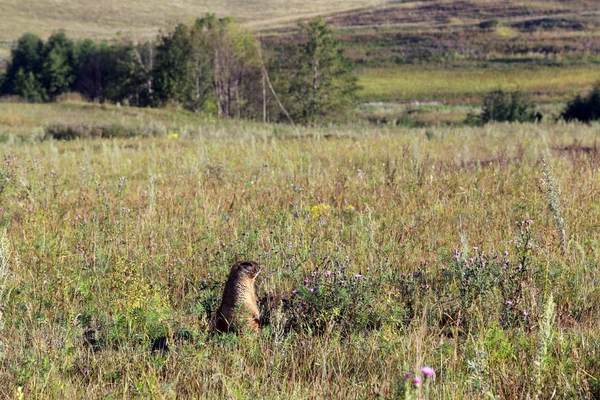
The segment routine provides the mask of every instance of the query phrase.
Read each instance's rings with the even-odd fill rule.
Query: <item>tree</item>
[[[153,74],[156,98],[159,104],[165,104],[170,101],[176,101],[181,103],[185,103],[185,99],[191,87],[190,78],[188,72],[188,63],[191,52],[190,35],[189,28],[183,24],[179,24],[171,34],[164,35],[159,38],[159,42],[156,49],[156,64]]]
[[[40,82],[42,74],[43,56],[44,43],[37,35],[30,33],[24,33],[18,40],[15,46],[11,51],[11,59],[8,64],[2,85],[0,88],[0,93],[6,94],[25,95],[22,91],[25,87],[26,89],[35,88],[38,92],[35,94],[30,92],[26,93],[30,100],[42,101],[46,98],[46,94]]]
[[[71,90],[76,78],[76,72],[74,68],[76,63],[75,46],[73,41],[67,38],[64,31],[59,32],[51,35],[44,47],[44,57],[42,65],[42,82],[50,98],[53,99],[60,94]]]
[[[137,106],[147,106],[153,104],[153,91],[151,75],[151,71],[154,60],[153,56],[154,46],[150,43],[135,44],[131,41],[124,39],[112,44],[104,43],[95,47],[85,59],[86,60],[78,74],[75,89],[90,100],[119,102],[131,104]]]
[[[289,76],[288,83],[284,90],[287,94],[285,101],[292,118],[298,122],[312,124],[318,121],[328,120],[342,116],[353,106],[358,88],[356,77],[352,74],[353,66],[349,58],[345,57],[342,48],[322,18],[318,18],[308,23],[301,23],[300,26],[307,40],[303,43],[290,50],[284,55],[283,68]]]
[[[566,121],[578,120],[584,122],[600,120],[600,80],[594,86],[591,92],[586,96],[577,95],[573,100],[569,101],[561,115]]]
[[[506,92],[502,90],[495,90],[486,95],[484,99],[483,110],[481,116],[481,120],[485,123],[492,121],[503,122],[532,122],[541,119],[541,114],[534,112],[532,103],[526,99],[522,92],[518,91],[510,92]]]
[[[45,101],[45,92],[39,81],[31,71],[25,72],[25,70],[21,68],[17,73],[14,80],[14,93],[19,95],[29,102],[41,102]]]
[[[227,118],[247,116],[253,118],[254,114],[251,110],[249,100],[254,86],[260,82],[261,77],[258,44],[253,34],[234,25],[230,19],[221,19],[216,23],[204,30],[212,56],[213,66],[212,84],[216,100],[217,112],[220,117]],[[199,20],[200,25],[203,26],[203,21]]]
[[[153,73],[156,97],[160,104],[172,101],[178,102],[191,111],[202,111],[214,112],[222,118],[253,116],[253,108],[249,100],[249,94],[260,81],[260,72],[258,54],[258,43],[251,33],[238,27],[228,18],[217,19],[214,15],[209,14],[199,19],[190,27],[182,24],[178,25],[172,33],[161,37],[156,50],[156,66]]]

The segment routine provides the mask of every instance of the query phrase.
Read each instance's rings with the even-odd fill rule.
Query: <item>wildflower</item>
[[[314,288],[309,288],[308,291],[312,293],[313,291],[314,293]]]
[[[514,303],[512,301],[508,300],[507,302],[506,300],[506,305],[511,305]]]
[[[178,139],[179,135],[178,133],[171,133],[166,137],[169,139]]]
[[[343,285],[346,281],[344,280],[339,280],[339,283]]]
[[[514,268],[517,270],[521,270],[522,269],[522,265],[520,264]]]
[[[426,290],[430,289],[430,285],[428,284],[426,284],[425,288]]]
[[[420,385],[421,381],[421,379],[417,377],[416,376],[413,380],[413,383],[415,387],[418,387]]]
[[[331,206],[324,204],[320,204],[312,207],[309,210],[312,219],[315,220],[319,219],[324,216],[328,216],[330,213]]]
[[[473,247],[474,252],[475,251],[478,251],[478,247]]]
[[[324,275],[327,277],[331,276],[331,271],[326,271]]]
[[[303,284],[306,286],[308,286],[310,282],[309,281],[305,279],[304,281],[303,279]]]
[[[293,295],[297,294],[299,292],[296,290],[294,290],[290,293]]]
[[[354,277],[355,278],[359,279],[363,277],[362,276],[361,274],[355,274]]]
[[[432,367],[426,366],[421,369],[421,373],[426,377],[431,377],[435,375],[435,371]]]
[[[530,314],[526,311],[525,311],[522,313],[524,317],[528,317],[529,315]]]
[[[467,280],[466,283],[466,285],[470,285],[470,280]]]
[[[508,254],[508,251],[505,251],[504,254],[505,257],[508,256],[509,252]]]

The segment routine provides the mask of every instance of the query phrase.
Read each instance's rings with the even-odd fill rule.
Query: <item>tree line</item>
[[[159,34],[156,40],[138,43],[122,38],[109,43],[90,40],[72,40],[62,31],[53,34],[46,41],[29,32],[19,38],[11,52],[11,58],[3,75],[0,75],[0,95],[17,95],[30,102],[43,102],[52,101],[65,92],[77,92],[90,101],[118,103],[141,107],[159,107],[171,104],[177,104],[193,112],[205,112],[224,118],[244,118],[267,121],[289,121],[307,124],[341,118],[353,106],[358,88],[352,62],[343,53],[343,49],[322,18],[300,24],[302,40],[266,54],[254,34],[236,24],[229,18],[219,18],[208,14],[189,25],[180,23],[171,32]]]

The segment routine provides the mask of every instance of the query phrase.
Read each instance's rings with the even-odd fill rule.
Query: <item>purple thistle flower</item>
[[[361,274],[355,274],[354,277],[355,278],[359,279],[363,277],[362,276]]]
[[[418,387],[420,385],[421,381],[421,379],[417,377],[416,376],[413,380],[413,383],[415,387]]]
[[[530,314],[526,311],[524,311],[523,314],[524,317],[528,317],[529,315]]]
[[[324,275],[327,277],[331,276],[331,271],[326,271]]]
[[[514,303],[512,301],[508,300],[507,302],[506,300],[506,305],[511,305]]]
[[[308,291],[312,293],[313,291],[314,293],[314,288],[309,288]]]
[[[297,294],[299,292],[296,290],[294,290],[290,293],[293,295]]]
[[[432,367],[426,366],[421,369],[421,373],[426,377],[431,377],[435,375],[435,371]]]
[[[303,284],[306,286],[308,286],[310,282],[309,281],[305,279],[304,281],[303,279]]]

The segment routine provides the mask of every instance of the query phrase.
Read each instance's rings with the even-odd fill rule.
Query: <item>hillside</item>
[[[84,0],[38,0],[27,2],[10,0],[0,2],[0,40],[7,42],[15,39],[25,31],[31,31],[44,37],[57,29],[65,29],[69,35],[74,37],[111,38],[119,32],[136,37],[151,37],[160,29],[176,22],[187,22],[206,13],[214,13],[220,16],[232,16],[254,28],[259,28],[276,26],[305,17],[329,14],[381,4],[381,0],[313,0],[309,1],[291,0],[278,0],[274,1],[260,0],[215,2],[207,0],[176,0],[168,2],[153,0],[144,1],[134,0],[112,2]]]
[[[177,22],[191,20],[208,12],[223,16],[229,15],[257,32],[267,48],[276,49],[296,39],[296,22],[300,19],[323,15],[346,47],[346,52],[359,66],[359,79],[364,89],[361,93],[362,101],[436,101],[453,102],[478,101],[484,92],[497,87],[525,90],[537,100],[563,101],[574,94],[588,89],[600,76],[597,69],[600,62],[600,2],[592,0],[563,1],[559,0],[539,1],[506,0],[501,3],[487,0],[459,0],[395,1],[361,0],[266,1],[262,0],[218,2],[182,0],[166,3],[155,1],[92,2],[88,0],[65,0],[58,3],[51,0],[40,0],[26,3],[12,0],[0,3],[0,67],[8,59],[12,42],[27,30],[44,37],[59,29],[64,29],[71,38],[111,39],[118,35],[140,39],[150,39],[162,29],[167,29]],[[474,73],[481,78],[475,86],[469,78]]]

